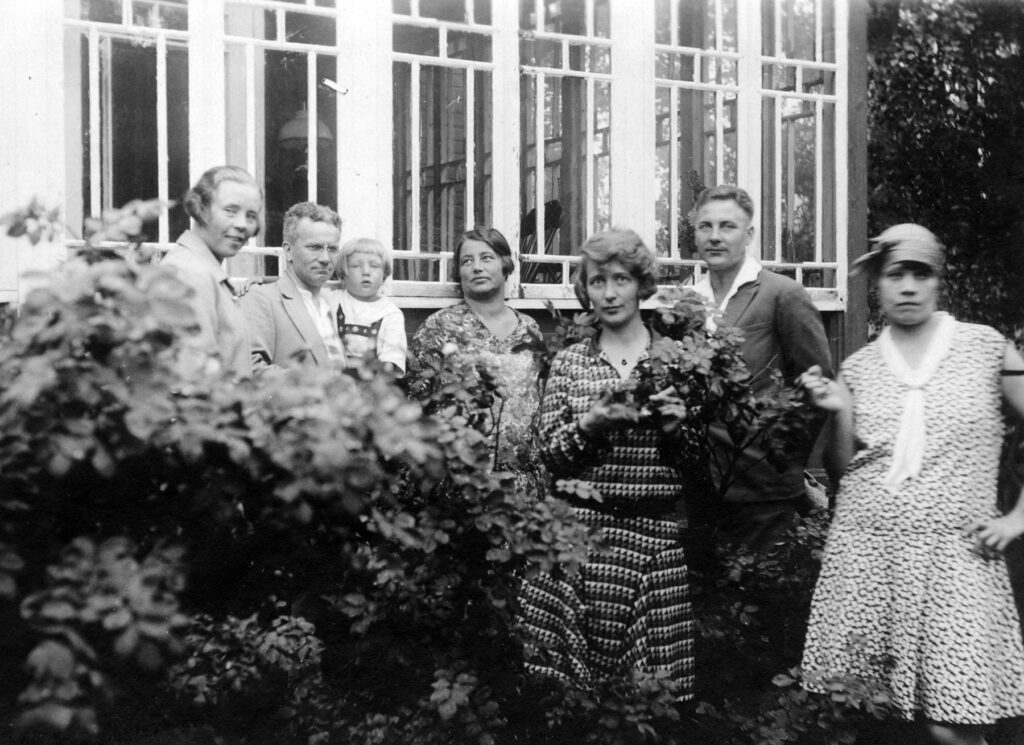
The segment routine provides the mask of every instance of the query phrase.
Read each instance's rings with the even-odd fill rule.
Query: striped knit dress
[[[658,430],[639,428],[586,436],[578,425],[598,394],[624,385],[612,362],[602,353],[596,337],[565,348],[555,358],[541,405],[541,454],[553,478],[586,480],[602,494],[603,502],[575,503],[578,519],[602,532],[606,550],[590,556],[578,575],[570,577],[545,574],[525,582],[520,595],[520,620],[527,637],[527,670],[589,687],[600,678],[627,675],[632,671],[665,672],[676,685],[680,700],[693,696],[693,623],[682,534],[685,524],[677,512],[682,490],[679,468],[663,456]]]

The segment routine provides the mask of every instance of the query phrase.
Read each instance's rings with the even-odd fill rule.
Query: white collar
[[[694,285],[693,289],[705,299],[709,312],[706,324],[708,330],[713,331],[718,326],[714,317],[723,314],[729,302],[742,286],[756,280],[759,273],[763,268],[758,260],[750,256],[746,256],[729,290],[721,302],[716,305],[710,278],[710,272],[705,272],[700,281]]]
[[[194,256],[198,261],[207,266],[218,282],[228,279],[228,275],[225,270],[222,262],[215,256],[210,248],[194,230],[188,229],[179,236],[176,242]]]

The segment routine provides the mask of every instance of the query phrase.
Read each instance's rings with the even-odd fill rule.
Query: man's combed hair
[[[751,219],[754,215],[754,203],[747,191],[734,185],[727,184],[706,188],[701,192],[693,207],[694,215],[702,207],[712,201],[735,201]]]
[[[295,204],[288,209],[284,216],[283,227],[283,242],[293,244],[297,240],[298,224],[302,219],[307,218],[314,222],[325,222],[340,230],[343,222],[340,217],[334,210],[327,206],[321,205],[308,201],[303,201]]]

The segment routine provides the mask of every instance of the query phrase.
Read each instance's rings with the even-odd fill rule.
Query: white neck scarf
[[[956,321],[947,313],[937,313],[938,325],[917,368],[910,368],[891,338],[890,328],[886,327],[879,336],[878,345],[881,356],[897,380],[908,387],[893,450],[892,463],[885,480],[885,487],[891,493],[897,492],[908,479],[914,479],[919,475],[924,456],[926,435],[925,422],[925,387],[947,354],[956,328]]]

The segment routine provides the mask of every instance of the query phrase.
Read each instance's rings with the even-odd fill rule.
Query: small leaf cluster
[[[26,666],[31,681],[18,698],[24,708],[18,720],[21,727],[46,725],[59,730],[74,728],[93,735],[98,732],[94,707],[113,693],[109,677],[119,666],[152,674],[162,669],[168,659],[180,655],[185,648],[177,633],[187,622],[180,610],[178,596],[184,584],[180,549],[159,547],[138,561],[136,546],[124,538],[111,538],[99,544],[80,536],[61,552],[60,561],[47,569],[47,587],[24,598],[20,614],[39,639],[27,658]]]
[[[6,234],[12,238],[26,237],[32,245],[36,245],[42,241],[52,241],[61,228],[60,207],[47,208],[40,199],[34,197],[26,207],[0,215],[0,226],[6,226]]]

